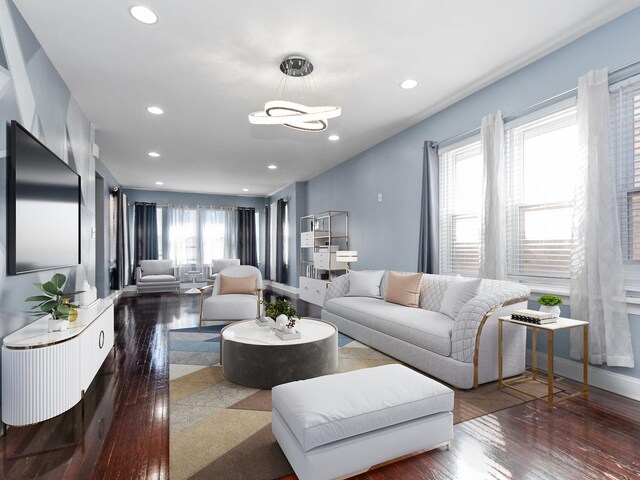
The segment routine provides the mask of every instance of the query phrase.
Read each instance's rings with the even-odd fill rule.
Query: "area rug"
[[[239,386],[225,380],[219,362],[219,341],[220,331],[224,324],[204,327],[199,333],[197,327],[173,330],[169,332],[171,369],[170,392],[170,475],[172,480],[186,479],[265,480],[277,479],[294,473],[271,433],[271,392]],[[496,383],[490,383],[473,390],[455,390],[454,423],[462,422],[530,401],[530,397],[514,391],[498,390]],[[338,373],[399,362],[340,333],[339,340],[339,360]],[[538,397],[546,396],[546,386],[533,382],[525,382],[518,387]]]

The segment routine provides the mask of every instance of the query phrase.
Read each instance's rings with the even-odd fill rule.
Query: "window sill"
[[[531,289],[532,294],[551,294],[559,296],[565,304],[570,305],[569,296],[569,288],[556,285],[527,284],[523,284],[527,286]],[[640,298],[632,297],[627,297],[626,299],[628,314],[635,315],[640,315]]]

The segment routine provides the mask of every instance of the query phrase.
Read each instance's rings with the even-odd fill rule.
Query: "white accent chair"
[[[174,291],[179,293],[180,289],[180,284],[178,267],[174,267],[172,260],[141,260],[140,265],[136,270],[136,277],[137,293]]]
[[[207,284],[213,284],[218,277],[220,272],[225,268],[232,266],[240,266],[240,259],[213,259],[210,266],[207,266],[208,273],[207,274]]]
[[[200,305],[200,316],[199,329],[204,321],[231,321],[244,320],[254,318],[259,318],[261,313],[261,294],[263,286],[262,276],[259,269],[253,266],[245,265],[228,266],[221,271],[220,270],[219,275],[231,277],[246,277],[254,275],[256,279],[256,289],[255,294],[251,295],[247,294],[228,294],[220,295],[220,281],[216,281],[213,285],[209,285],[200,289],[201,298]],[[205,299],[205,295],[208,290],[212,291],[211,296]]]

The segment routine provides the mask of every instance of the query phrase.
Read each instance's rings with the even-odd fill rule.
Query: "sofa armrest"
[[[325,293],[324,300],[324,305],[329,300],[335,298],[342,297],[346,296],[349,291],[350,283],[350,274],[347,273],[338,277],[334,278],[329,285]]]
[[[137,268],[136,266],[135,275],[136,283],[139,282],[142,277],[142,269],[139,265]]]
[[[181,280],[180,275],[180,267],[178,266],[173,266],[173,276],[177,279],[175,280],[179,281]]]
[[[502,307],[527,300],[531,289],[523,285],[513,283],[499,289],[482,292],[467,302],[460,311],[455,321],[451,337],[452,344],[451,357],[456,360],[468,363],[474,362],[477,349],[478,334],[488,317]]]

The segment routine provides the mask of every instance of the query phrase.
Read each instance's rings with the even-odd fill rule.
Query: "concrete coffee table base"
[[[224,331],[235,326],[231,324],[221,331],[221,361],[224,375],[226,379],[234,383],[254,388],[269,389],[277,385],[294,381],[307,379],[334,373],[338,365],[338,333],[336,328],[328,337],[311,341],[285,341],[278,339],[273,332],[268,332],[275,338],[274,343],[266,344],[251,344],[225,338]],[[302,325],[303,339],[304,340],[304,325]]]

